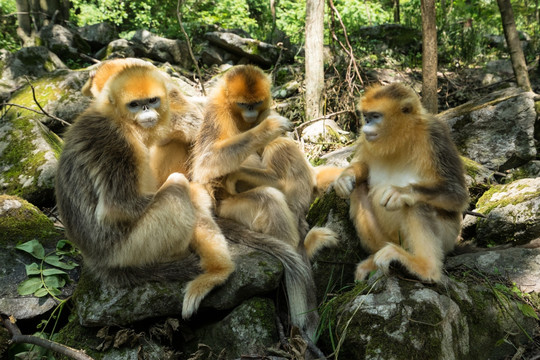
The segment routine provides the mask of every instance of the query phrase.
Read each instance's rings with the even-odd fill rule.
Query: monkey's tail
[[[313,227],[307,234],[304,240],[304,245],[308,258],[312,259],[322,248],[336,246],[338,243],[338,237],[336,233],[332,230],[326,227]]]
[[[225,219],[216,219],[218,224],[226,238],[230,241],[263,251],[279,259],[282,263],[284,267],[284,274],[286,287],[286,291],[289,303],[289,310],[292,324],[305,331],[310,338],[314,339],[319,320],[316,300],[315,285],[311,269],[308,262],[304,261],[301,255],[290,245],[282,241],[268,235],[252,231],[235,222]]]
[[[199,257],[192,253],[184,258],[171,262],[150,264],[143,266],[117,267],[92,267],[91,272],[100,280],[110,285],[117,286],[134,286],[149,282],[160,282],[173,281],[186,282],[193,279],[202,272]]]

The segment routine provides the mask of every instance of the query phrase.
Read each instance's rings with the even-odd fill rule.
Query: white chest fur
[[[371,187],[382,186],[387,186],[391,185],[399,187],[404,187],[413,184],[418,183],[420,179],[418,172],[414,168],[408,167],[397,168],[397,167],[384,164],[371,164],[369,171],[369,183]]]

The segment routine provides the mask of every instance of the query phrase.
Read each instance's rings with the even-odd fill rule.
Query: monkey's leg
[[[442,242],[435,230],[440,220],[432,214],[434,212],[418,207],[414,207],[409,209],[404,209],[403,214],[404,218],[402,226],[401,237],[404,246],[407,250],[393,243],[389,243],[375,254],[374,261],[377,267],[387,271],[392,261],[397,261],[401,264],[412,274],[424,281],[435,282],[439,281],[441,277],[444,255]]]
[[[165,183],[158,191],[146,211],[136,223],[128,238],[118,244],[114,250],[115,256],[111,258],[110,267],[138,266],[153,263],[158,259],[168,261],[180,258],[188,253],[189,241],[193,234],[193,228],[196,221],[195,209],[190,199],[189,181],[180,173],[172,173]]]
[[[271,187],[259,187],[230,197],[223,200],[218,209],[218,215],[221,217],[231,219],[245,225],[252,230],[264,233],[275,237],[282,240],[296,248],[299,243],[299,235],[297,227],[298,222],[296,217],[291,211],[288,206],[283,193],[276,189]]]
[[[368,185],[364,182],[357,185],[352,192],[350,196],[350,216],[354,224],[361,242],[364,247],[372,253],[376,252],[384,246],[389,240],[384,234],[381,228],[380,222],[368,196]]]
[[[190,317],[195,313],[204,297],[216,286],[225,282],[229,276],[234,270],[235,266],[228,249],[227,242],[220,229],[213,218],[211,213],[212,201],[208,193],[201,184],[191,183],[191,198],[197,211],[198,217],[191,246],[195,252],[199,254],[203,273],[187,284],[183,303],[182,316],[186,319]]]
[[[215,223],[213,219],[203,218],[196,225],[194,237],[192,244],[193,250],[199,254],[201,261],[201,266],[204,272],[187,284],[183,303],[182,316],[185,320],[190,317],[195,313],[204,297],[216,286],[224,283],[235,268],[234,262],[232,260],[227,245],[227,241]]]

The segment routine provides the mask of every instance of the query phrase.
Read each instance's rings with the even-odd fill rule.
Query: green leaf
[[[44,278],[44,282],[46,287],[49,288],[60,288],[64,286],[66,282],[65,281],[64,279],[58,276],[54,275],[52,276],[48,276]]]
[[[22,244],[18,244],[15,248],[24,251],[30,254],[36,258],[42,260],[45,256],[45,251],[43,247],[39,242],[39,241],[35,239],[30,241],[29,241]]]
[[[527,304],[521,303],[517,303],[517,305],[519,309],[525,316],[533,318],[537,320],[539,320],[539,318],[535,311],[533,307]]]
[[[45,256],[44,261],[49,264],[63,269],[69,270],[73,269],[77,265],[70,262],[68,263],[62,262],[62,258],[56,255],[50,255],[46,257]]]
[[[41,274],[41,270],[38,264],[37,263],[33,263],[29,265],[25,265],[26,271],[27,276],[35,275],[39,275]]]
[[[20,283],[17,289],[19,294],[24,296],[25,295],[29,295],[34,293],[44,285],[39,277],[32,277]]]
[[[36,290],[33,295],[36,297],[43,297],[48,295],[49,293],[46,288],[41,288],[37,290]]]
[[[43,270],[43,274],[44,276],[59,275],[66,275],[68,274],[64,271],[59,269],[53,268],[49,269],[45,269]]]

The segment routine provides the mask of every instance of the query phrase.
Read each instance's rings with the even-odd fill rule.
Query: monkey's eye
[[[250,111],[255,109],[259,107],[263,104],[263,101],[258,101],[260,102],[248,103],[236,102],[237,106],[243,109],[250,110]]]
[[[363,116],[366,123],[376,122],[380,122],[381,121],[383,117],[382,113],[376,112],[363,112]]]
[[[128,107],[132,109],[139,107],[139,105],[138,101],[132,101],[126,105],[128,106]]]
[[[150,104],[154,104],[158,102],[159,98],[158,100],[158,97],[152,97],[154,98],[150,98],[149,101]]]

